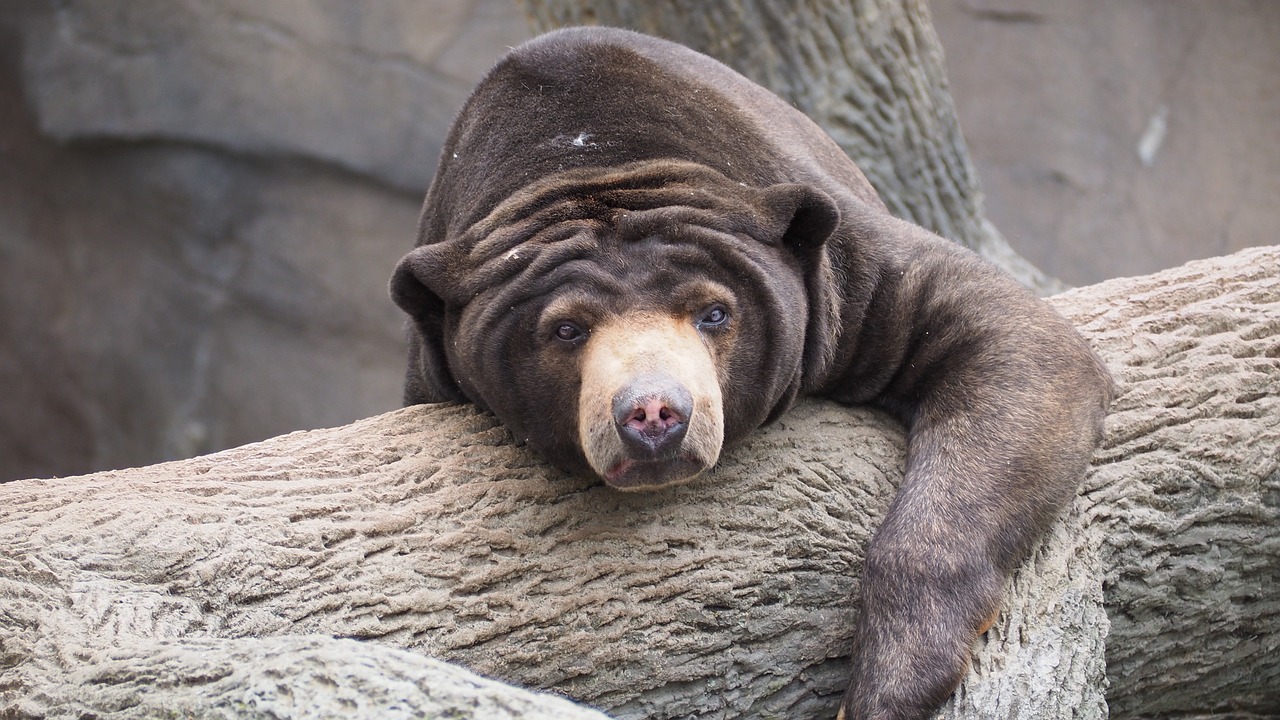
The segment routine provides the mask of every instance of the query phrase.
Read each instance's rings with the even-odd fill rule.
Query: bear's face
[[[810,312],[803,257],[812,250],[784,240],[806,202],[831,216],[806,230],[834,225],[835,211],[829,200],[793,186],[777,191],[696,187],[680,184],[656,188],[561,189],[496,210],[461,242],[421,245],[402,261],[393,280],[393,296],[411,315],[424,342],[438,342],[449,376],[467,398],[492,411],[515,435],[557,465],[571,471],[594,473],[619,490],[638,490],[687,481],[714,466],[725,443],[740,438],[788,407],[800,387]]]
[[[652,293],[654,299],[666,294],[672,299],[604,312],[573,299],[550,303],[544,310],[542,328],[555,338],[551,345],[567,344],[577,379],[577,445],[592,471],[617,488],[634,489],[688,480],[716,463],[725,435],[724,389],[731,384],[732,359],[744,353],[735,344],[734,292],[716,283],[689,283],[669,293]],[[729,415],[743,414],[736,407]]]

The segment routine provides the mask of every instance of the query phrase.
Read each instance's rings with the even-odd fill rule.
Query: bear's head
[[[410,316],[411,360],[405,398],[411,403],[464,397],[493,412],[517,436],[555,464],[573,472],[593,472],[617,489],[638,490],[686,481],[715,465],[724,444],[746,435],[787,408],[813,369],[827,362],[837,310],[824,245],[840,218],[831,198],[801,183],[750,188],[699,165],[653,162],[607,171],[573,171],[521,190],[455,237],[426,238],[398,264],[390,285],[393,298]]]

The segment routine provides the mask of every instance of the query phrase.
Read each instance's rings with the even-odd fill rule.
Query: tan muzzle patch
[[[579,398],[579,441],[590,466],[610,485],[621,490],[642,490],[688,481],[716,463],[723,443],[724,426],[722,398],[715,361],[700,333],[687,318],[656,314],[634,314],[615,318],[592,329],[582,360],[582,380]]]

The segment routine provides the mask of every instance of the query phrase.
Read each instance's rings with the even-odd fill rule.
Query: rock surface
[[[503,0],[383,3],[373,9],[329,3],[175,2],[124,1],[119,3],[5,4],[0,14],[0,344],[0,479],[68,474],[189,457],[302,428],[337,425],[399,406],[403,368],[402,315],[388,300],[385,285],[396,260],[412,245],[418,210],[448,123],[473,83],[505,47],[525,36],[524,23]]]
[[[1280,4],[1258,0],[1201,3],[1194,0],[1142,0],[1122,3],[1094,0],[1046,3],[1035,0],[970,0],[929,3],[944,49],[957,111],[986,195],[988,216],[1017,250],[1039,267],[1075,286],[1114,277],[1149,273],[1194,259],[1231,253],[1246,247],[1275,243],[1276,198],[1280,193],[1280,57]]]

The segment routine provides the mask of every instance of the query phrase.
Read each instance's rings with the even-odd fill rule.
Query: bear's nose
[[[618,435],[635,459],[660,460],[674,457],[687,431],[692,411],[692,396],[685,387],[669,378],[646,377],[638,379],[617,393],[613,400],[613,414]]]

